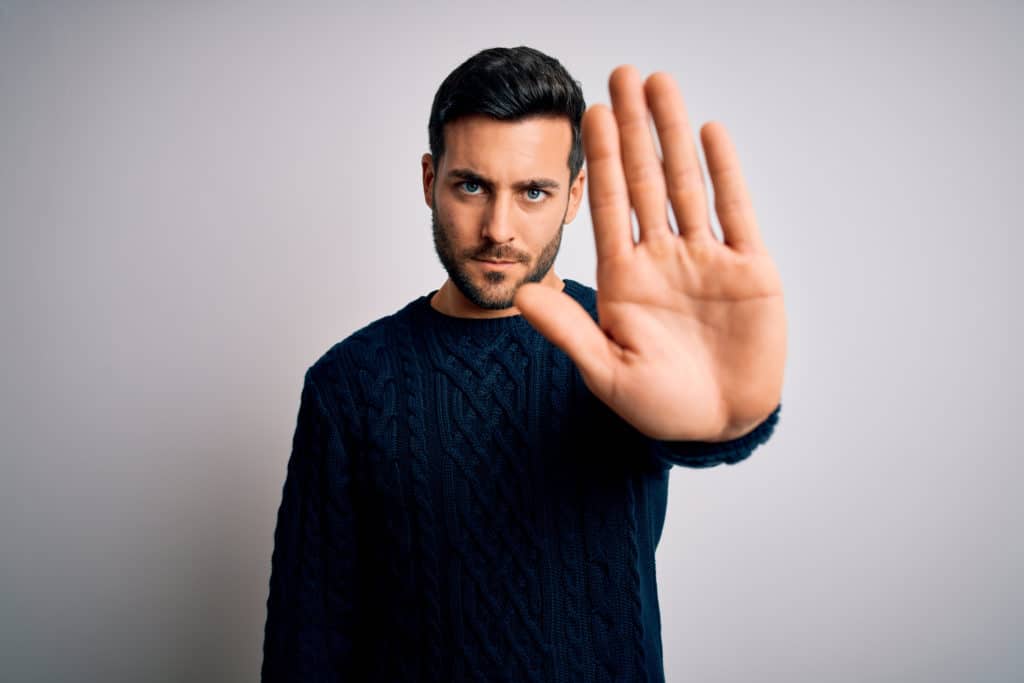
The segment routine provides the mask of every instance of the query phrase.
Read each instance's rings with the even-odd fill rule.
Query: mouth
[[[497,267],[505,267],[513,265],[519,262],[515,261],[508,261],[485,259],[473,259],[481,263]]]

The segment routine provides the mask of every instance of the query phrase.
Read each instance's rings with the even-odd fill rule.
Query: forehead
[[[535,116],[515,121],[500,121],[486,116],[467,116],[445,125],[445,149],[442,159],[443,169],[467,168],[497,182],[515,182],[521,179],[540,176],[561,179],[569,174],[568,162],[572,135],[570,123],[566,117]]]

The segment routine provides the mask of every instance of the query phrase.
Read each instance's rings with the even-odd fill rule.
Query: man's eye
[[[479,189],[480,191],[480,186],[478,183],[470,181],[464,181],[461,185],[464,191],[468,194],[476,194]]]
[[[533,202],[537,202],[544,198],[547,193],[543,190],[536,188],[531,188],[526,191],[526,195],[529,200]]]

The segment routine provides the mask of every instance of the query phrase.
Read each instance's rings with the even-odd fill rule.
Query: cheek
[[[481,218],[478,211],[469,206],[454,202],[438,205],[438,217],[441,222],[454,237],[460,239],[468,239],[479,232],[479,227]]]
[[[532,246],[539,247],[544,247],[556,233],[561,224],[561,220],[564,214],[564,207],[552,205],[545,207],[541,210],[530,212],[523,217],[523,235]]]

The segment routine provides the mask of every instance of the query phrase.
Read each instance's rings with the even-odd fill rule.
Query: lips
[[[512,265],[518,263],[518,261],[499,260],[489,259],[477,259],[473,259],[481,263],[496,266],[505,266]]]

